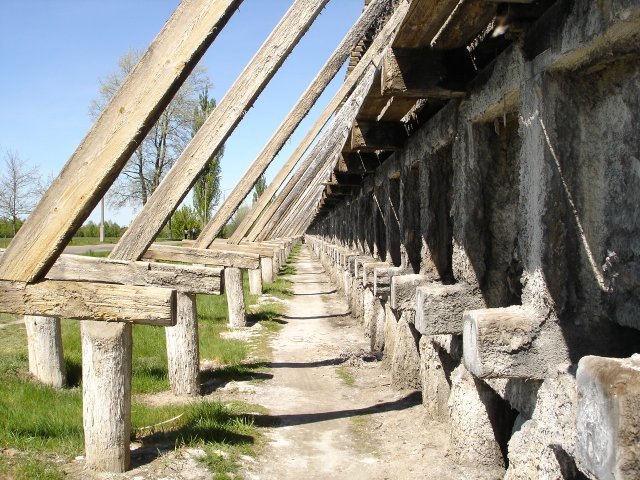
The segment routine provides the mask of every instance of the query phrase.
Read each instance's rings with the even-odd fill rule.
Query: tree
[[[229,238],[235,231],[250,211],[250,207],[246,204],[242,204],[237,210],[233,216],[228,222],[223,229],[222,238]]]
[[[254,186],[253,199],[253,203],[256,203],[266,189],[267,187],[266,179],[264,174],[262,174],[258,179],[255,184]]]
[[[22,222],[21,217],[26,216],[32,211],[41,195],[40,175],[35,167],[29,168],[16,152],[7,149],[4,155],[4,167],[0,177],[0,215],[10,221],[12,226],[12,232],[14,237]]]
[[[107,199],[108,203],[117,208],[125,206],[139,207],[145,204],[191,139],[193,123],[193,113],[199,102],[198,95],[206,90],[211,83],[203,67],[196,67],[159,118],[143,141],[134,153],[110,190]],[[91,118],[97,118],[133,69],[142,55],[141,51],[130,50],[119,59],[118,69],[99,81],[100,85],[98,98],[92,101],[89,110]]]
[[[201,229],[197,214],[193,208],[187,205],[183,205],[182,207],[174,212],[172,216],[172,225],[171,223],[172,234],[174,238],[182,238],[185,230],[189,233],[189,238],[192,229],[195,229],[198,233]]]
[[[218,205],[220,198],[220,165],[224,150],[223,146],[209,161],[194,184],[193,193],[193,206],[203,228],[209,221],[213,208]],[[204,123],[210,114],[216,108],[216,100],[208,98],[208,88],[199,95],[199,102],[195,109],[194,114],[192,130],[192,136],[194,136]]]

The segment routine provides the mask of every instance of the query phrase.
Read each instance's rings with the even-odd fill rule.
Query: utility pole
[[[102,198],[101,201],[101,212],[100,233],[100,241],[102,244],[105,240],[104,216],[104,198]]]

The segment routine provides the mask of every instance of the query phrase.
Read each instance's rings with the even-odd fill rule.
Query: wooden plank
[[[278,254],[279,248],[258,244],[255,243],[238,245],[214,241],[208,248],[212,250],[243,253],[253,253],[262,256],[271,257],[275,254]]]
[[[429,46],[432,40],[438,32],[460,0],[414,0],[407,16],[401,27],[399,32],[393,43],[393,47],[414,48],[424,46]]]
[[[150,286],[173,288],[182,293],[199,294],[220,294],[222,269],[180,265],[174,265],[149,262],[129,262],[62,254],[46,275],[46,279],[113,283],[125,285]]]
[[[414,107],[417,100],[414,98],[407,98],[392,96],[377,116],[376,121],[401,121]]]
[[[307,88],[281,125],[280,125],[229,195],[200,235],[197,242],[196,247],[205,248],[210,245],[249,193],[258,179],[266,170],[287,140],[310,110],[326,87],[340,69],[344,62],[358,42],[372,25],[390,4],[390,0],[376,0],[369,5]]]
[[[294,188],[297,191],[307,188],[313,178],[327,161],[335,161],[340,149],[348,135],[350,126],[358,112],[367,93],[372,85],[376,69],[375,65],[370,65],[366,73],[347,101],[343,105],[331,124],[322,135],[279,195],[268,207],[264,213],[257,221],[251,232],[246,236],[249,241],[255,240],[257,236],[271,220],[274,214],[283,204]]]
[[[19,281],[33,281],[43,277],[75,232],[104,195],[130,157],[229,18],[242,0],[193,0],[181,3],[153,42],[138,64],[73,154],[62,171],[11,243],[0,263],[0,278]]]
[[[476,73],[471,57],[466,49],[451,51],[434,50],[429,48],[421,49],[388,49],[383,58],[382,66],[381,90],[383,95],[416,99],[445,99],[465,97],[465,85]]]
[[[262,240],[266,238],[279,236],[283,234],[284,227],[290,226],[293,221],[302,211],[310,208],[309,199],[321,194],[324,190],[323,181],[329,178],[333,166],[337,157],[338,143],[336,143],[333,151],[329,151],[321,162],[306,171],[304,176],[293,188],[259,234],[258,239]]]
[[[361,152],[348,153],[344,152],[341,155],[342,160],[345,164],[348,172],[361,173],[365,174],[374,172],[376,168],[380,166],[382,163],[377,154],[373,153]]]
[[[267,207],[269,207],[274,196],[282,186],[301,158],[325,125],[359,81],[370,63],[377,64],[381,61],[382,52],[393,39],[400,24],[409,10],[409,2],[403,0],[397,7],[394,13],[374,40],[372,44],[358,64],[348,76],[345,82],[319,116],[314,124],[271,182],[258,201],[230,238],[228,242],[238,244]]]
[[[148,248],[144,255],[145,259],[172,261],[219,266],[252,269],[259,268],[260,262],[260,255],[251,253],[243,253],[223,251],[204,249],[159,245],[154,244]]]
[[[208,248],[215,251],[237,252],[244,253],[253,253],[262,256],[270,257],[275,253],[274,248],[256,243],[246,244],[241,245],[229,244],[226,239],[216,238],[212,244]],[[188,247],[196,248],[196,240],[182,240],[181,244]]]
[[[356,151],[376,152],[381,150],[394,151],[402,148],[408,138],[408,134],[405,125],[400,122],[371,122],[358,120],[354,124],[351,133],[351,148]]]
[[[203,294],[221,294],[221,282],[222,268],[212,268],[144,262],[131,262],[84,256],[80,255],[62,254],[47,273],[45,279],[52,280],[106,283],[125,285],[150,286],[172,288],[184,293]],[[0,256],[4,254],[4,249],[0,249]]]
[[[185,196],[208,161],[220,148],[303,35],[329,0],[296,0],[259,50],[243,71],[180,156],[165,178],[133,221],[112,253],[111,258],[134,260],[139,259]]]
[[[0,311],[21,315],[34,315],[76,319],[115,322],[127,322],[161,326],[171,326],[175,324],[176,312],[176,291],[171,289],[152,287],[128,286],[99,283],[45,280],[30,284],[0,280]]]
[[[394,48],[407,48],[432,47],[445,50],[464,47],[468,45],[475,37],[492,19],[496,13],[496,5],[480,0],[466,0],[462,3],[458,0],[414,0],[411,5],[411,9],[393,43]]]

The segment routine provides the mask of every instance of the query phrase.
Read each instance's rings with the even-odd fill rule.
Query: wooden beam
[[[110,283],[125,285],[150,286],[172,288],[184,293],[199,294],[220,294],[222,269],[179,265],[174,265],[151,262],[130,262],[74,255],[62,254],[46,275],[46,279],[51,280]]]
[[[446,99],[464,97],[465,93],[464,85],[476,74],[471,57],[466,50],[444,51],[424,48],[422,49],[388,49],[384,56],[382,64],[381,87],[382,94],[397,97],[407,97],[413,99]]]
[[[243,253],[204,249],[159,245],[154,244],[148,248],[144,255],[145,259],[172,261],[239,268],[254,269],[259,268],[260,262],[260,255],[251,253]]]
[[[417,0],[412,2],[410,10],[393,44],[394,47],[414,48],[418,47],[429,46],[431,42],[456,6],[460,0]]]
[[[408,98],[400,96],[392,96],[387,102],[376,118],[377,121],[400,121],[415,107],[417,99],[413,98]]]
[[[176,310],[176,291],[171,289],[152,287],[128,286],[99,283],[45,280],[30,284],[0,280],[0,311],[21,315],[34,315],[76,319],[115,322],[127,322],[161,326],[175,326]]]
[[[337,183],[341,185],[347,185],[359,187],[362,182],[363,178],[362,174],[346,173],[334,171],[333,175]]]
[[[327,122],[360,80],[370,63],[378,64],[381,59],[382,52],[393,39],[400,24],[409,10],[409,2],[403,0],[397,7],[394,13],[374,40],[372,44],[356,67],[350,73],[342,86],[319,116],[314,124],[274,178],[258,201],[230,238],[228,242],[238,244],[256,222],[265,209],[269,207],[273,198],[297,164],[300,159]]]
[[[402,148],[406,141],[408,136],[405,126],[400,122],[370,122],[360,120],[354,123],[351,133],[351,149],[358,151],[362,151],[373,152],[381,150],[393,151]]]
[[[198,239],[196,247],[205,248],[210,245],[249,193],[258,179],[266,170],[287,140],[310,110],[326,87],[334,77],[350,54],[353,49],[371,26],[390,4],[390,0],[376,0],[369,5],[307,88],[281,125],[280,125],[221,206],[209,223],[205,226]]]
[[[0,278],[30,282],[43,277],[75,232],[104,195],[128,160],[229,18],[242,0],[198,0],[181,3],[155,39],[130,76],[110,102],[9,246],[0,263]]]
[[[350,126],[361,106],[365,96],[373,82],[376,66],[370,65],[366,73],[354,91],[333,120],[329,128],[325,131],[309,153],[301,165],[278,196],[268,207],[264,213],[257,221],[251,232],[246,238],[251,241],[256,239],[258,235],[268,224],[276,213],[287,200],[292,191],[294,196],[308,187],[319,170],[330,161],[334,162],[340,149],[348,135]]]
[[[365,174],[374,172],[382,163],[380,158],[376,153],[361,152],[347,153],[343,152],[341,156],[347,168],[348,172],[364,173]]]
[[[458,0],[417,0],[412,2],[411,9],[392,47],[405,48],[432,47],[445,50],[464,47],[468,45],[478,33],[492,20],[496,12],[496,6],[483,0],[466,0],[462,3]]]
[[[208,161],[218,151],[302,36],[329,0],[296,0],[259,50],[243,71],[180,156],[165,178],[136,217],[112,252],[111,258],[134,260],[139,259],[185,196]]]

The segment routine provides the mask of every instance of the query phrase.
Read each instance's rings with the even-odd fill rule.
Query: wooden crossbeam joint
[[[45,280],[30,284],[4,280],[0,280],[0,311],[21,315],[34,315],[85,320],[138,323],[159,326],[174,326],[176,321],[176,290],[153,287],[129,286],[99,283]]]
[[[357,151],[373,152],[381,150],[394,151],[403,147],[408,137],[404,124],[397,122],[372,122],[359,120],[354,123],[351,133],[351,149]]]

